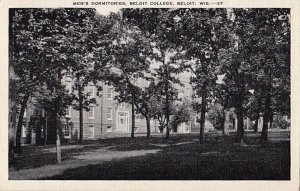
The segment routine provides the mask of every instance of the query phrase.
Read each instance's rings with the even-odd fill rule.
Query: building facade
[[[101,95],[97,97],[96,88],[92,83],[85,88],[85,93],[88,93],[90,98],[95,98],[97,104],[91,104],[89,107],[89,111],[83,111],[83,139],[86,140],[97,139],[106,134],[131,133],[132,119],[131,104],[127,103],[119,103],[114,98],[116,94],[114,87],[104,84],[100,84],[102,88]],[[44,109],[35,104],[29,104],[24,115],[24,121],[22,131],[22,142],[25,144],[48,144],[55,143],[57,131],[53,121],[53,116],[49,113],[45,112]],[[79,111],[75,110],[72,106],[68,106],[67,111],[65,116],[61,118],[60,129],[60,134],[63,141],[70,141],[79,139]],[[178,104],[184,100],[195,101],[201,102],[201,99],[195,98],[193,89],[189,81],[190,75],[179,75],[180,80],[183,85],[175,85],[175,87],[178,91]],[[176,133],[195,133],[200,131],[200,125],[197,119],[197,114],[193,113],[190,121],[178,124]],[[140,114],[136,114],[135,121],[135,133],[146,133],[146,120]],[[151,133],[160,133],[158,121],[152,119],[150,123],[151,129]],[[71,92],[74,84],[71,78],[66,77],[63,81],[67,91]],[[205,130],[209,131],[214,129],[211,123],[206,119]],[[145,82],[139,82],[141,86]]]

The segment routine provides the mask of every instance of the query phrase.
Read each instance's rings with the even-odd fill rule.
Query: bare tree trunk
[[[258,105],[256,109],[255,123],[253,127],[255,134],[257,132],[258,128],[258,123],[260,116],[260,112],[261,100],[259,97],[258,101]]]
[[[270,125],[269,127],[270,129],[273,128],[273,114],[274,113],[270,112],[270,117],[269,121]]]
[[[160,126],[159,130],[162,135],[163,132],[163,128]]]
[[[13,65],[14,64],[10,63],[9,68],[9,138],[8,142],[9,148],[9,165],[13,162],[14,158],[14,148],[15,140],[16,122],[16,115],[17,111],[16,102],[15,80],[15,75]],[[12,58],[9,59],[11,59],[10,62],[12,62]]]
[[[57,160],[58,164],[61,164],[61,153],[60,136],[60,119],[58,113],[60,110],[60,106],[59,102],[61,101],[61,97],[59,96],[58,95],[55,101],[54,119],[54,123],[56,132],[56,146]],[[57,76],[57,80],[60,79],[61,71],[58,71]],[[55,90],[56,92],[56,89]]]
[[[47,115],[45,115],[45,125],[44,138],[44,145],[48,144],[47,143],[48,137],[48,128],[47,119]]]
[[[242,143],[243,138],[244,134],[244,115],[242,105],[240,104],[237,108],[237,113],[238,125],[237,129],[236,142],[238,143]]]
[[[234,130],[236,123],[235,124],[236,120],[234,117],[232,121],[233,128]]]
[[[265,105],[263,119],[263,125],[261,137],[262,140],[267,140],[268,138],[268,127],[270,112],[271,97],[269,92],[267,92],[265,100]]]
[[[80,137],[79,142],[82,143],[83,143],[83,103],[82,88],[79,80],[81,79],[78,79],[78,89],[79,105],[79,131],[80,131],[79,135]]]
[[[169,139],[170,134],[169,121],[169,114],[167,117],[166,133],[166,137],[164,138]]]
[[[16,136],[16,153],[21,154],[21,134],[23,122],[24,114],[25,110],[27,106],[27,104],[29,97],[29,93],[27,93],[23,98],[21,104],[21,109],[19,114],[18,121]]]
[[[80,138],[79,142],[82,143],[83,143],[83,112],[82,103],[80,100],[79,105],[79,118],[80,132]]]
[[[225,135],[225,121],[226,119],[225,112],[223,109],[222,116],[223,114],[221,123],[222,133],[223,138]]]
[[[258,128],[259,114],[257,114],[255,118],[255,122],[253,127],[255,134],[257,132]]]
[[[57,114],[57,107],[54,112],[54,123],[56,134],[56,146],[57,162],[59,164],[61,164],[61,152],[60,137],[59,120]]]
[[[57,163],[60,164],[61,164],[62,161],[61,156],[61,150],[60,139],[59,132],[57,132],[56,146],[57,158]],[[59,131],[58,129],[57,131]]]
[[[165,75],[165,86],[166,102],[166,115],[165,113],[166,117],[166,137],[164,138],[169,139],[170,133],[169,121],[170,119],[170,102],[169,98],[170,100],[169,89],[169,74],[168,67],[165,60],[165,54],[163,54],[163,64],[165,65],[164,69]]]
[[[150,117],[148,112],[146,115],[147,131],[147,139],[151,138],[150,137],[150,129],[151,131],[150,126]]]
[[[134,102],[135,102],[134,93],[132,93],[132,98],[131,102],[132,100],[131,106],[132,104],[132,125],[131,134],[131,138],[134,138],[134,134],[135,124],[135,117]]]
[[[202,88],[202,101],[201,106],[200,123],[200,134],[199,138],[200,144],[203,144],[204,142],[204,134],[205,122],[206,106],[206,98],[207,96],[205,83]]]

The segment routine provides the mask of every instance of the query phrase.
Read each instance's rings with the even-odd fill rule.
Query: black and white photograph
[[[15,8],[8,9],[8,82],[9,103],[8,124],[8,180],[99,180],[126,181],[143,180],[147,181],[160,180],[195,180],[238,180],[291,181],[291,134],[292,130],[291,115],[291,8],[188,8],[184,7],[166,8],[126,8],[114,9],[74,7],[70,8]]]

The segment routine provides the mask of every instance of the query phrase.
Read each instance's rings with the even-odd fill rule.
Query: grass
[[[35,152],[43,152],[39,155],[25,155],[17,160],[10,172],[10,179],[35,179],[74,180],[290,180],[290,143],[287,139],[279,140],[277,133],[275,141],[261,142],[256,134],[245,137],[245,146],[233,143],[233,135],[222,138],[213,134],[207,135],[204,144],[199,144],[196,133],[187,135],[172,135],[168,141],[160,137],[153,137],[147,141],[144,137],[138,137],[134,139],[126,138],[112,138],[86,142],[82,146],[69,144],[63,151],[63,165],[55,165],[55,154],[53,146],[42,147]],[[45,174],[37,177],[34,173],[38,171]],[[56,168],[59,169],[52,173],[49,171]],[[31,177],[27,175],[31,173]]]

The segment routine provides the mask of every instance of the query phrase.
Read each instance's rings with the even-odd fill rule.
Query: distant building
[[[131,105],[128,103],[119,103],[113,98],[116,94],[114,87],[102,84],[102,89],[100,97],[96,95],[96,87],[91,84],[85,88],[86,93],[89,92],[91,97],[96,99],[97,105],[90,105],[90,111],[83,111],[83,136],[84,140],[95,139],[100,138],[103,134],[112,133],[130,133],[132,124],[131,109]],[[34,144],[55,143],[56,137],[56,128],[53,123],[53,117],[51,113],[47,113],[42,107],[33,103],[29,104],[24,115],[24,121],[22,129],[22,142],[25,144]],[[68,106],[65,117],[61,119],[61,130],[60,134],[63,141],[67,141],[79,139],[79,111],[74,110],[73,106]],[[179,77],[183,86],[175,85],[179,92],[178,96],[179,100],[187,99],[191,101],[194,100],[194,92],[189,82],[189,75],[185,74],[179,75]],[[199,132],[200,125],[197,121],[197,115],[194,113],[191,121],[179,124],[177,129],[177,133],[184,133]],[[144,117],[139,114],[136,114],[135,123],[135,133],[146,133],[146,121]],[[151,133],[159,133],[159,123],[155,120],[151,120]],[[66,77],[63,82],[67,90],[71,91],[73,84],[73,82],[71,78]],[[206,130],[214,129],[208,121],[206,123]],[[147,82],[137,81],[138,85],[142,86]]]

